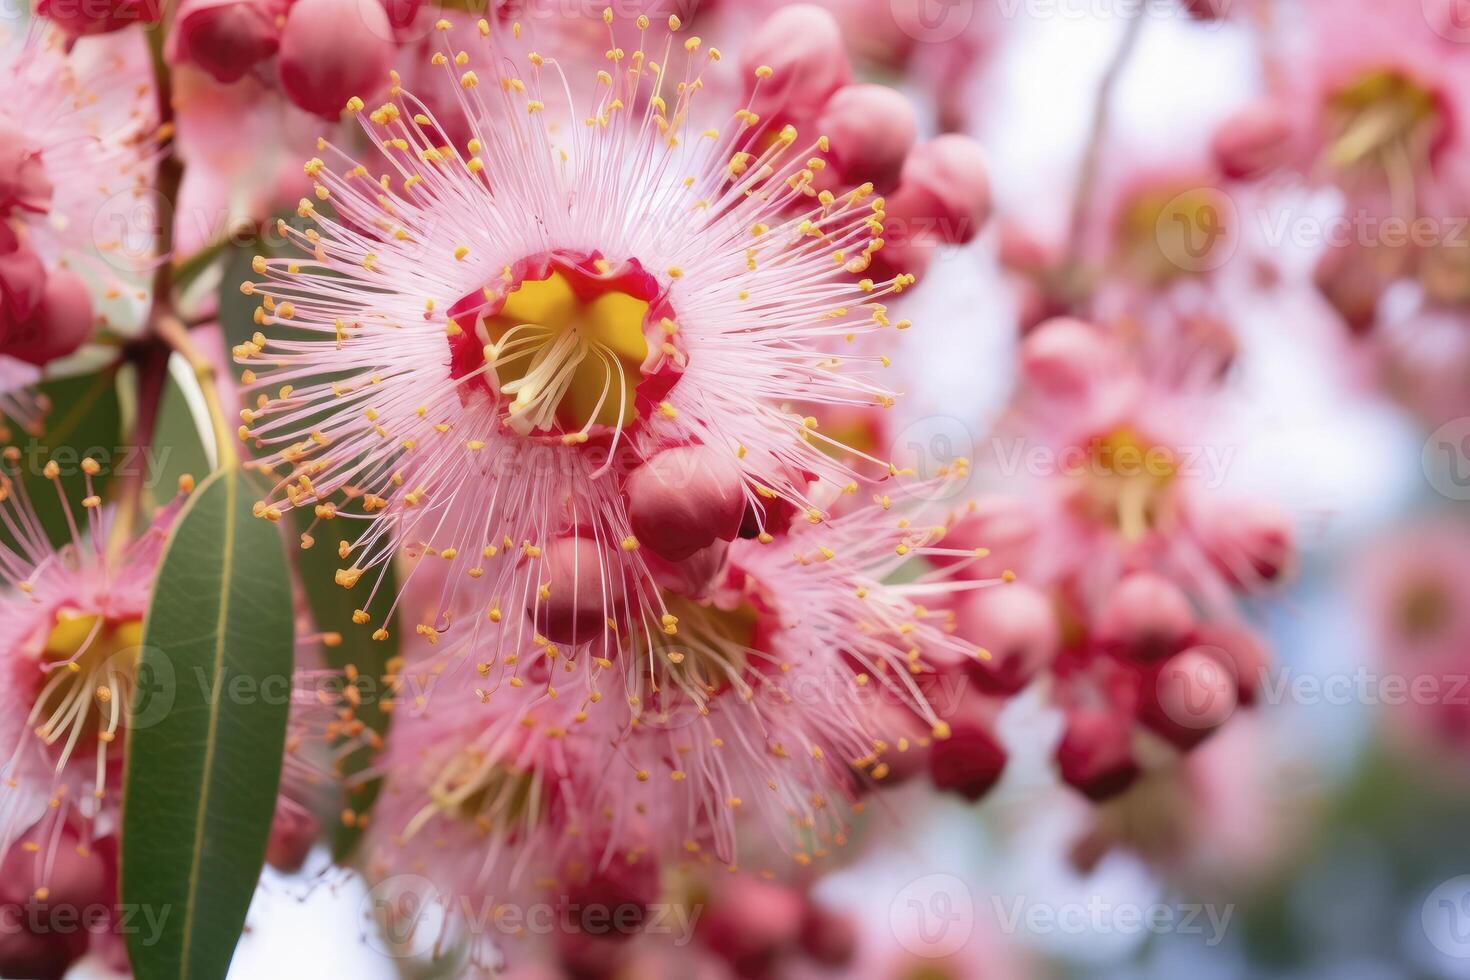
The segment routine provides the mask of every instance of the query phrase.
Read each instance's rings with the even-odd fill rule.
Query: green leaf
[[[39,386],[39,392],[50,405],[41,430],[16,443],[25,486],[39,518],[53,544],[59,547],[72,539],[62,500],[51,481],[42,474],[46,463],[56,461],[66,501],[75,510],[86,495],[85,480],[80,467],[82,458],[94,458],[102,468],[93,485],[102,494],[113,475],[130,467],[148,465],[140,448],[123,445],[122,415],[115,367],[110,367],[100,372],[45,382]]]
[[[151,494],[151,501],[155,506],[166,503],[173,497],[181,477],[187,474],[202,479],[210,470],[207,453],[199,434],[199,430],[183,390],[170,374],[163,387],[156,430],[147,462],[150,468],[146,485]]]
[[[126,755],[120,897],[126,905],[168,912],[161,938],[149,943],[147,932],[127,936],[134,973],[140,980],[225,978],[261,870],[279,782],[289,708],[293,654],[292,599],[282,544],[275,525],[251,516],[256,494],[239,468],[218,471],[196,490],[174,529],[164,555],[144,629],[144,641]]]
[[[388,621],[388,639],[377,641],[370,639],[371,631],[384,624],[398,591],[395,572],[390,562],[371,602],[366,599],[367,581],[355,590],[346,590],[335,583],[335,573],[342,563],[337,556],[337,543],[342,536],[355,543],[353,531],[363,522],[337,520],[318,522],[311,532],[317,543],[299,552],[298,569],[306,596],[319,631],[338,634],[343,641],[337,646],[324,645],[323,654],[328,666],[341,670],[350,664],[356,667],[360,677],[358,684],[361,699],[355,710],[356,718],[379,735],[386,734],[392,713],[382,710],[381,701],[389,696],[382,685],[388,662],[399,653],[398,630]],[[339,761],[348,786],[344,803],[360,817],[369,813],[378,795],[380,781],[356,781],[352,779],[372,761],[370,750],[362,747]],[[350,855],[361,830],[337,822],[332,852],[339,861]],[[304,533],[312,523],[314,515],[308,506],[292,512],[298,529]],[[369,625],[353,623],[353,612],[360,607],[369,614]]]

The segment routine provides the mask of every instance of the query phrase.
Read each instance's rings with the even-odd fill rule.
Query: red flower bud
[[[1145,661],[1156,660],[1178,651],[1195,626],[1194,612],[1186,594],[1170,581],[1153,573],[1143,572],[1130,575],[1115,586],[1098,617],[1097,636],[1102,644],[1134,658]]]
[[[831,164],[842,181],[853,184],[871,181],[882,191],[896,182],[906,157],[913,146],[917,132],[917,123],[912,105],[904,95],[886,86],[873,84],[847,85],[836,91],[822,109],[817,121],[817,132],[829,139]]]
[[[1069,713],[1065,731],[1056,752],[1061,778],[1091,800],[1100,801],[1119,795],[1132,785],[1140,773],[1132,751],[1131,721],[1100,710],[1080,709]]]
[[[977,802],[991,790],[1003,774],[1008,758],[1006,750],[994,736],[985,720],[977,716],[969,716],[951,722],[949,738],[935,739],[930,749],[930,777],[939,790],[951,791],[971,802]]]
[[[0,348],[0,352],[38,366],[44,366],[53,360],[73,354],[91,335],[94,321],[91,298],[85,282],[73,272],[58,268],[47,276],[40,301],[30,316],[17,325]]]
[[[990,693],[1010,695],[1020,691],[1055,657],[1060,643],[1060,629],[1055,611],[1047,595],[1034,587],[1019,582],[972,592],[962,598],[956,608],[959,635],[982,646],[990,656],[970,662],[970,672],[982,689]]]
[[[46,283],[46,271],[36,254],[5,226],[0,223],[0,350],[7,348],[23,326],[34,314],[43,297]]]
[[[351,97],[370,99],[386,86],[394,50],[391,24],[379,0],[298,0],[290,9],[280,39],[278,66],[281,85],[288,97],[302,109],[335,121]]]
[[[69,37],[77,37],[112,32],[140,23],[157,23],[162,15],[159,0],[38,0],[35,10],[38,15],[47,18]]]
[[[746,98],[752,99],[750,107],[766,125],[779,125],[793,120],[799,126],[815,117],[833,93],[850,80],[852,71],[838,24],[830,13],[813,4],[797,4],[780,8],[757,29],[743,50],[740,63]],[[763,66],[773,70],[769,78],[758,79],[755,73]]]
[[[639,543],[668,561],[681,561],[719,540],[730,541],[739,535],[747,503],[738,466],[728,453],[701,446],[684,446],[661,451],[629,476],[624,487],[632,530]]]
[[[574,535],[554,540],[547,544],[542,555],[541,581],[549,584],[548,598],[533,597],[531,612],[539,632],[554,643],[573,645],[599,638],[607,627],[603,593],[614,586],[603,582],[604,568],[616,566],[600,543],[587,536]]]
[[[1139,721],[1183,750],[1189,750],[1227,721],[1238,706],[1238,686],[1233,665],[1224,653],[1208,647],[1193,647],[1170,658],[1157,668],[1150,681],[1142,686]]]
[[[280,41],[281,19],[286,13],[285,0],[182,0],[168,42],[168,59],[172,64],[193,63],[221,83],[231,83],[240,79],[257,64],[276,53]]]
[[[266,862],[273,867],[284,872],[294,872],[300,869],[310,852],[320,833],[320,822],[306,809],[290,801],[279,800],[274,814],[267,843]]]

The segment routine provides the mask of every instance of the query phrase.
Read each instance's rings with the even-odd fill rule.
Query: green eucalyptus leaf
[[[251,516],[257,494],[242,471],[232,466],[213,475],[196,490],[173,530],[163,558],[147,618],[126,756],[120,897],[127,905],[168,911],[167,921],[157,942],[145,933],[128,935],[129,953],[138,980],[225,978],[262,866],[278,789],[289,709],[293,660],[293,610],[287,565],[277,526]]]

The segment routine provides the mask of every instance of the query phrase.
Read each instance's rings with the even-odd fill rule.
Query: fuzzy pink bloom
[[[891,587],[882,584],[901,563],[931,551],[944,528],[919,524],[875,505],[821,525],[802,525],[770,545],[738,540],[704,600],[667,594],[665,616],[633,624],[615,642],[577,654],[494,616],[449,628],[441,654],[435,629],[418,628],[429,644],[410,651],[396,678],[396,719],[378,767],[387,780],[369,832],[368,871],[388,889],[411,868],[429,879],[453,912],[453,897],[534,893],[537,877],[556,883],[551,890],[575,889],[633,861],[736,860],[737,815],[756,816],[776,845],[804,865],[845,841],[848,809],[859,801],[867,779],[883,780],[896,741],[947,739],[953,730],[924,695],[924,678],[975,658],[976,649],[948,631],[947,618],[922,604],[955,588],[948,575]],[[927,726],[919,732],[899,727],[883,706],[897,706]],[[511,654],[496,633],[521,637]]]
[[[1369,549],[1359,575],[1359,594],[1364,598],[1375,656],[1384,671],[1403,680],[1414,694],[1392,709],[1385,720],[1402,743],[1413,753],[1430,749],[1459,762],[1470,739],[1470,707],[1462,689],[1470,654],[1470,530],[1463,521],[1440,515],[1418,521]]]
[[[859,279],[878,243],[883,212],[867,186],[838,196],[817,192],[794,128],[757,141],[756,119],[743,108],[722,128],[696,129],[690,120],[706,67],[719,59],[698,40],[645,27],[639,49],[617,55],[619,70],[598,79],[589,117],[566,104],[560,67],[546,55],[523,52],[509,30],[466,39],[485,68],[459,65],[446,30],[437,59],[455,80],[456,107],[474,134],[465,147],[439,145],[440,126],[422,103],[396,88],[390,101],[358,114],[365,131],[401,175],[382,184],[328,143],[306,167],[318,187],[298,210],[313,226],[293,234],[306,257],[256,260],[260,280],[242,287],[263,299],[260,323],[290,325],[290,339],[256,338],[236,351],[262,401],[244,412],[243,435],[278,474],[277,489],[258,511],[272,518],[285,506],[313,506],[321,518],[375,519],[356,549],[345,551],[339,581],[348,588],[381,566],[396,544],[418,547],[451,563],[447,595],[539,621],[546,601],[581,606],[591,589],[603,615],[581,619],[580,644],[659,611],[653,573],[631,525],[626,477],[660,451],[692,446],[722,456],[736,473],[753,537],[786,506],[823,521],[815,496],[851,482],[852,472],[822,450],[834,442],[789,404],[874,405],[892,401],[876,374],[884,359],[878,352],[832,357],[850,340],[888,327],[885,299],[911,281]],[[569,563],[564,582],[549,581],[548,560],[563,551],[584,555],[595,567]]]
[[[127,729],[137,718],[129,708],[136,685],[143,620],[166,534],[183,498],[162,509],[137,538],[128,539],[92,491],[91,478],[99,470],[91,459],[81,463],[89,491],[80,511],[66,507],[74,538],[59,550],[49,543],[18,475],[19,452],[10,451],[0,475],[0,524],[13,544],[0,544],[0,662],[6,675],[0,689],[6,699],[0,731],[0,845],[11,885],[29,882],[27,899],[110,903],[114,873],[112,855],[119,821],[123,747]],[[66,963],[86,949],[69,942],[63,949],[47,947],[43,949],[0,948],[0,968],[11,973],[10,957],[62,955]],[[47,463],[45,475],[57,479],[56,463]]]
[[[962,625],[991,649],[992,658],[971,668],[986,689],[1010,692],[1040,676],[1067,720],[1056,758],[1063,779],[1094,800],[1118,794],[1135,782],[1143,767],[1134,745],[1143,734],[1188,752],[1254,699],[1266,654],[1240,621],[1239,600],[1288,578],[1296,562],[1292,523],[1267,501],[1234,498],[1217,487],[1227,461],[1201,445],[1205,412],[1223,399],[1217,376],[1217,348],[1164,334],[1112,332],[1077,319],[1055,319],[1034,328],[1021,345],[1021,385],[994,445],[1031,471],[1006,474],[1022,481],[1014,497],[983,499],[956,529],[955,539],[991,550],[975,570],[1013,569],[1027,591],[1013,597],[1005,588],[961,599],[955,606]]]

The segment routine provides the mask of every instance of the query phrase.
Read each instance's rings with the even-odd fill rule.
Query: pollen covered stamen
[[[483,832],[506,829],[523,821],[533,826],[542,812],[540,778],[534,773],[511,771],[502,761],[488,756],[477,747],[471,746],[456,754],[441,770],[427,791],[432,803],[418,812],[402,833],[402,839],[411,838],[436,816],[445,815],[471,823]]]

